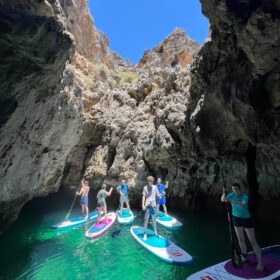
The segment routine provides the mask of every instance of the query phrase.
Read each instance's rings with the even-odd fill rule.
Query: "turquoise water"
[[[168,264],[155,257],[133,239],[129,231],[130,226],[125,227],[117,238],[113,239],[110,234],[120,226],[116,223],[107,233],[95,240],[89,240],[84,237],[88,226],[82,226],[78,228],[67,230],[51,230],[51,225],[61,221],[65,216],[65,211],[56,211],[48,212],[36,211],[29,208],[24,210],[15,224],[0,237],[0,267],[0,279],[34,279],[38,280],[51,279],[132,279],[184,279],[189,275],[205,267],[227,259],[230,255],[230,248],[226,216],[222,214],[210,214],[200,213],[192,214],[180,212],[172,212],[184,225],[182,229],[170,231],[159,225],[160,234],[172,240],[193,256],[194,260],[193,264],[183,267]],[[264,246],[280,243],[280,229],[274,224],[260,224],[257,231],[260,244]],[[135,219],[134,225],[143,225],[143,215]],[[72,217],[79,214],[79,208],[73,212]]]

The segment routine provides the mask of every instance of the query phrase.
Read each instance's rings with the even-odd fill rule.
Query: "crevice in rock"
[[[177,145],[182,146],[182,141],[180,135],[176,130],[177,129],[175,129],[170,126],[166,125],[166,128],[168,132],[172,138],[173,140],[176,144]]]
[[[240,19],[243,22],[241,23],[246,23],[250,17],[253,12],[260,6],[261,6],[261,1],[259,0],[249,1],[231,0],[226,0],[226,4],[233,13],[235,17]]]
[[[113,164],[115,160],[116,154],[116,148],[111,146],[110,146],[108,150],[107,166],[107,175],[109,171]]]
[[[157,174],[156,172],[145,158],[143,156],[143,160],[147,168],[147,174],[145,175],[149,176],[150,175],[154,177],[155,179],[157,175]]]
[[[11,116],[18,106],[18,103],[16,99],[14,98],[10,98],[6,100],[1,102],[0,100],[0,129],[8,120],[10,116]]]
[[[260,197],[258,190],[259,190],[259,185],[258,185],[256,168],[255,164],[256,160],[256,147],[250,144],[248,147],[246,155],[247,165],[247,176],[249,195],[250,198],[249,203],[249,209],[253,216],[256,214],[257,208],[259,203]]]

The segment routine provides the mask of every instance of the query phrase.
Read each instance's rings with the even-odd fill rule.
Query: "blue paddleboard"
[[[127,208],[122,208],[124,209],[120,211],[117,217],[119,223],[122,224],[128,224],[133,222],[134,220],[134,216],[133,212],[128,210]]]
[[[161,236],[156,236],[152,230],[147,229],[147,237],[144,241],[144,228],[139,226],[132,226],[130,231],[135,240],[153,254],[161,259],[166,262],[175,264],[186,265],[192,263],[192,256],[190,255],[171,241]]]
[[[183,224],[180,222],[175,218],[169,215],[168,216],[163,212],[159,211],[156,220],[158,223],[170,229],[176,229],[182,227]]]
[[[64,221],[58,224],[52,225],[52,228],[57,229],[62,229],[71,227],[80,225],[93,221],[97,219],[98,211],[94,211],[96,212],[91,212],[90,211],[89,216],[87,221],[84,216],[77,217],[66,221]]]

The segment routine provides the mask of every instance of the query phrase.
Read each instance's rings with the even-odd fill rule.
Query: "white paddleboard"
[[[139,226],[132,226],[130,230],[131,234],[136,240],[139,243],[149,251],[164,261],[170,263],[185,265],[192,262],[192,257],[185,251],[179,247],[171,241],[165,238],[160,236],[156,236],[153,231],[147,229],[147,238],[145,241],[143,238],[144,232],[144,228]]]
[[[256,279],[261,280],[265,280],[280,279],[280,245],[275,245],[277,246],[272,246],[261,249],[262,253],[262,258],[265,270],[261,271],[256,271],[256,259],[255,254],[251,252],[248,256],[248,261],[244,263],[243,269],[237,269],[233,267],[231,260],[228,260],[212,266],[196,273],[188,277],[187,280],[245,280],[243,279],[251,280]]]
[[[171,229],[175,229],[179,228],[183,226],[183,224],[177,220],[177,219],[173,217],[168,215],[168,216],[163,212],[159,211],[157,216],[156,221],[160,224],[166,227]]]
[[[76,217],[66,221],[64,221],[58,224],[52,225],[52,228],[57,229],[62,229],[71,227],[80,225],[91,222],[97,219],[98,211],[94,211],[96,212],[90,212],[86,221],[85,216]]]
[[[120,224],[128,224],[133,222],[134,220],[134,216],[133,212],[128,210],[127,208],[123,208],[123,210],[119,211],[119,214],[117,215],[117,219]]]
[[[95,238],[101,235],[109,229],[114,223],[116,219],[116,214],[113,212],[107,214],[107,220],[105,220],[105,217],[101,218],[100,219],[99,223],[94,223],[87,231],[85,235],[89,238]]]

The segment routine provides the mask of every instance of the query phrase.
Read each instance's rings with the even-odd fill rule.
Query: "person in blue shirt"
[[[167,212],[166,203],[166,199],[164,193],[165,195],[165,189],[169,188],[168,187],[168,181],[166,181],[166,185],[162,184],[161,179],[160,177],[159,179],[158,177],[156,186],[160,194],[164,196],[157,198],[156,205],[156,209],[158,214],[160,206],[162,206],[166,215],[167,216],[168,216]]]
[[[123,209],[124,202],[125,202],[127,207],[128,211],[132,211],[130,209],[128,193],[128,189],[129,187],[125,180],[121,180],[121,184],[117,187],[117,190],[120,194],[120,213]]]
[[[232,192],[229,194],[227,196],[224,189],[221,199],[222,202],[227,202],[231,203],[232,209],[232,217],[233,223],[238,239],[239,243],[242,253],[242,258],[243,262],[247,262],[247,250],[244,232],[244,230],[252,246],[257,258],[258,263],[257,264],[257,270],[261,271],[264,269],[262,261],[261,252],[255,236],[255,229],[254,222],[250,213],[248,210],[248,195],[241,193],[241,188],[239,184],[236,183],[232,185]]]

